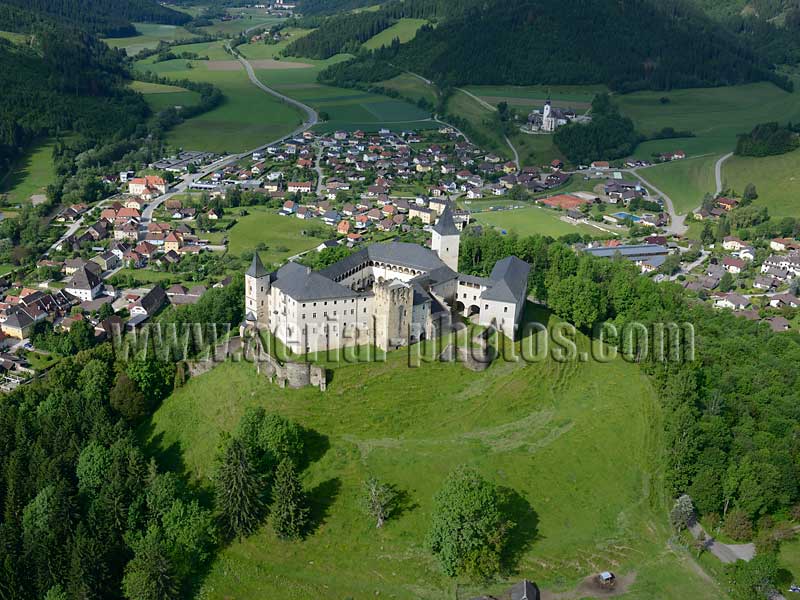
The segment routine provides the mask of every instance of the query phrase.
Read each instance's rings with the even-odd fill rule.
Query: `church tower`
[[[245,313],[247,321],[259,327],[268,327],[268,297],[270,289],[270,275],[263,265],[257,252],[255,251],[251,265],[245,274]]]
[[[459,255],[460,233],[454,224],[450,203],[448,203],[438,220],[433,228],[431,248],[448,267],[457,272],[458,268]]]

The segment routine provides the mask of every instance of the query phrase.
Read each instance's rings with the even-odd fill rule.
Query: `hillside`
[[[4,91],[0,98],[0,177],[25,146],[36,137],[71,131],[76,132],[93,141],[131,132],[149,110],[140,96],[121,87],[126,74],[120,55],[95,38],[77,30],[58,26],[48,19],[34,16],[27,29],[32,35],[32,45],[17,45],[0,38],[0,85]],[[22,28],[25,15],[13,7],[5,7],[5,14],[18,16],[13,22]]]
[[[442,17],[436,27],[423,27],[410,42],[379,51],[379,58],[423,75],[445,85],[486,84],[605,84],[617,91],[715,86],[769,80],[788,87],[787,79],[771,71],[770,62],[762,58],[738,36],[691,6],[675,3],[656,5],[646,0],[555,2],[551,0],[496,0],[480,3],[464,1],[450,5],[447,14],[436,14],[437,2],[428,11],[418,2],[390,3],[369,17],[362,16],[364,28],[357,27],[359,15],[350,15],[344,28],[343,17],[331,19],[289,50],[302,55],[321,57],[344,48],[346,32],[359,31],[358,41],[374,34],[374,23],[381,17],[390,23],[392,18],[411,17],[421,18]]]
[[[191,19],[190,15],[162,6],[154,0],[0,0],[0,8],[4,5],[16,7],[56,18],[60,23],[74,25],[92,32],[113,36],[135,35],[135,29],[130,21],[160,23],[178,25],[186,23]]]
[[[400,49],[398,59],[403,65],[415,65],[425,76],[456,84],[558,84],[605,83],[619,91],[726,85],[776,78],[759,59],[722,29],[695,11],[675,5],[662,10],[643,0],[556,2],[549,0],[515,0],[490,4],[487,9],[470,11],[460,18],[451,20],[436,29],[423,28],[412,42]],[[596,32],[618,32],[599,37]],[[634,33],[648,30],[646,37]]]

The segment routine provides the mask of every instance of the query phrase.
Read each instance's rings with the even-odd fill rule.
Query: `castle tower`
[[[438,220],[436,224],[433,228],[431,248],[447,266],[457,272],[458,270],[459,255],[460,233],[454,223],[450,204],[448,203]]]
[[[263,265],[257,252],[255,251],[252,262],[245,274],[245,313],[247,321],[259,327],[268,327],[268,297],[270,289],[270,275]]]
[[[378,281],[373,288],[374,294],[375,341],[377,346],[385,351],[407,345],[413,310],[413,287],[409,284],[395,279],[388,281]]]

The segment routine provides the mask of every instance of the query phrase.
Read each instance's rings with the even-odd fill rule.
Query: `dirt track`
[[[574,589],[570,591],[556,593],[545,590],[541,590],[540,595],[541,600],[575,600],[583,598],[608,598],[620,596],[627,592],[636,579],[636,572],[632,572],[622,576],[617,576],[614,587],[605,587],[600,584],[596,574],[587,577]]]

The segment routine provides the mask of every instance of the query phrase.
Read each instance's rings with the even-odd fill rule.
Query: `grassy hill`
[[[740,194],[748,183],[755,183],[759,195],[756,204],[768,207],[770,216],[775,217],[789,216],[800,217],[800,149],[783,155],[761,158],[733,156],[723,166],[723,182]]]
[[[687,554],[666,545],[669,535],[658,489],[660,410],[648,381],[635,366],[618,360],[607,363],[558,363],[549,359],[536,364],[497,362],[483,374],[472,373],[459,365],[436,363],[410,368],[405,350],[389,354],[388,362],[334,366],[328,391],[280,389],[256,374],[254,365],[227,363],[193,380],[169,397],[139,433],[169,463],[207,490],[219,434],[233,429],[246,406],[261,406],[291,418],[313,430],[314,459],[302,478],[311,499],[314,530],[302,543],[279,542],[266,526],[249,539],[234,543],[220,552],[200,586],[201,598],[269,597],[285,599],[366,597],[373,596],[419,600],[464,597],[503,589],[511,581],[527,576],[549,589],[570,591],[582,577],[607,567],[636,577],[627,598],[679,597],[720,598],[721,591],[698,575]],[[432,496],[449,470],[464,462],[519,494],[515,517],[519,527],[514,548],[519,571],[483,589],[446,579],[422,544],[430,519]],[[407,495],[402,514],[378,531],[359,511],[361,481],[371,474],[396,485]]]

